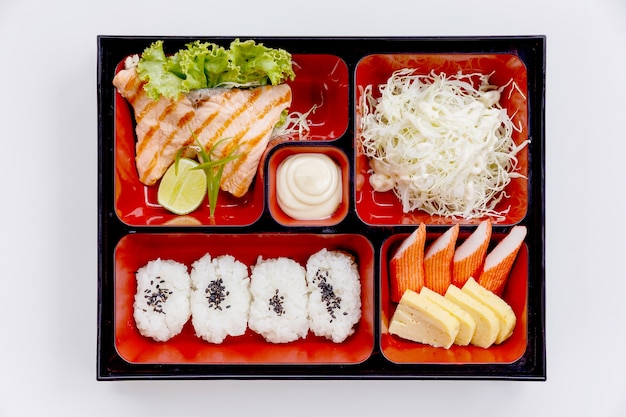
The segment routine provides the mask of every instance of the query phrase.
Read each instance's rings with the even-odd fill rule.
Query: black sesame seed
[[[318,270],[315,275],[316,278],[318,278],[317,285],[320,290],[321,294],[321,301],[326,304],[326,309],[331,318],[330,321],[332,324],[332,319],[336,319],[336,316],[334,314],[335,310],[341,309],[341,297],[339,297],[335,294],[333,286],[328,282],[329,274],[329,270]]]
[[[282,316],[285,312],[283,305],[284,296],[279,296],[279,290],[277,289],[276,288],[275,295],[269,299],[269,305],[268,310],[273,310],[278,316]]]
[[[229,294],[229,292],[224,290],[227,288],[223,285],[223,279],[219,278],[210,282],[205,290],[205,294],[209,294],[205,298],[207,299],[209,307],[210,307],[216,310],[222,310],[221,304],[226,298]]]
[[[162,314],[165,314],[164,308],[164,304],[168,298],[173,292],[166,288],[162,288],[160,284],[164,284],[165,280],[159,277],[155,277],[158,282],[155,287],[155,279],[150,280],[150,286],[155,288],[148,288],[144,290],[144,297],[148,306],[152,308],[152,311]]]

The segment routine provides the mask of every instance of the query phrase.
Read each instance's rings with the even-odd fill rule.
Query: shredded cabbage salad
[[[386,83],[379,86],[380,98],[374,98],[372,85],[366,86],[361,99],[360,140],[364,154],[369,158],[370,174],[369,180],[374,190],[382,192],[392,190],[401,202],[403,213],[422,210],[430,214],[470,219],[486,216],[503,217],[509,209],[496,211],[495,207],[505,195],[504,189],[511,180],[522,175],[515,172],[518,163],[516,155],[529,141],[516,145],[512,138],[513,130],[518,130],[507,113],[499,104],[500,95],[506,86],[498,87],[489,84],[489,76],[479,73],[447,75],[443,73],[420,75],[411,69],[402,69],[393,73]]]

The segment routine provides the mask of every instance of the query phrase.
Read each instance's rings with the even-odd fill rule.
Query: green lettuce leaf
[[[147,82],[144,87],[148,96],[156,100],[162,95],[173,98],[178,97],[183,88],[182,85],[183,78],[168,69],[170,60],[165,55],[162,41],[155,42],[143,52],[138,64],[138,71],[140,79]]]
[[[295,78],[290,54],[284,50],[268,48],[251,40],[242,42],[238,38],[230,44],[230,48],[226,49],[213,43],[196,41],[188,44],[173,55],[166,55],[163,49],[163,41],[156,41],[145,49],[139,60],[138,69],[140,79],[146,82],[145,89],[149,97],[155,99],[164,96],[176,99],[181,95],[195,89],[219,87],[238,88],[280,84]]]

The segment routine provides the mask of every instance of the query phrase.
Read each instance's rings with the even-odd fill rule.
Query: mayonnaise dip
[[[276,192],[278,205],[287,215],[296,220],[316,220],[328,218],[336,211],[342,199],[341,169],[333,159],[323,153],[299,153],[287,157],[278,167],[276,173]]]

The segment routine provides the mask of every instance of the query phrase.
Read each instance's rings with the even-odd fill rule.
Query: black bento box
[[[164,212],[155,202],[154,191],[135,181],[133,167],[135,124],[131,107],[116,91],[111,81],[128,55],[139,54],[155,40],[164,40],[165,47],[172,52],[195,40],[208,41],[227,46],[235,37],[186,36],[182,37],[98,36],[97,94],[98,102],[98,299],[97,380],[150,379],[209,379],[230,378],[253,379],[454,379],[546,380],[545,296],[545,230],[544,217],[546,37],[540,36],[433,37],[238,37],[289,51],[294,57],[297,75],[292,87],[295,109],[302,112],[319,103],[309,137],[299,141],[285,141],[269,145],[248,197],[234,200],[224,197],[217,223],[211,224],[194,215],[182,219]],[[388,74],[393,65],[425,65],[443,60],[462,65],[518,71],[524,93],[523,123],[528,141],[524,162],[527,176],[513,192],[523,193],[508,217],[493,224],[493,235],[500,238],[516,225],[525,225],[528,232],[514,270],[509,297],[515,306],[519,324],[514,339],[487,353],[469,349],[438,353],[418,348],[410,354],[399,344],[391,355],[387,350],[388,299],[386,265],[388,253],[400,237],[410,234],[421,220],[425,222],[430,240],[442,234],[452,223],[460,223],[460,237],[470,234],[477,222],[401,216],[363,187],[365,172],[355,139],[358,134],[356,107],[365,80],[375,80]],[[354,253],[361,275],[363,315],[353,336],[342,345],[311,336],[290,344],[271,345],[252,333],[215,346],[197,339],[189,324],[178,338],[166,343],[153,342],[138,335],[132,319],[132,296],[136,269],[152,258],[168,257],[189,263],[208,251],[233,253],[252,262],[259,256],[288,256],[303,261],[313,252],[327,246]],[[273,156],[306,149],[337,155],[346,176],[345,211],[331,222],[291,223],[277,213],[272,183]]]

